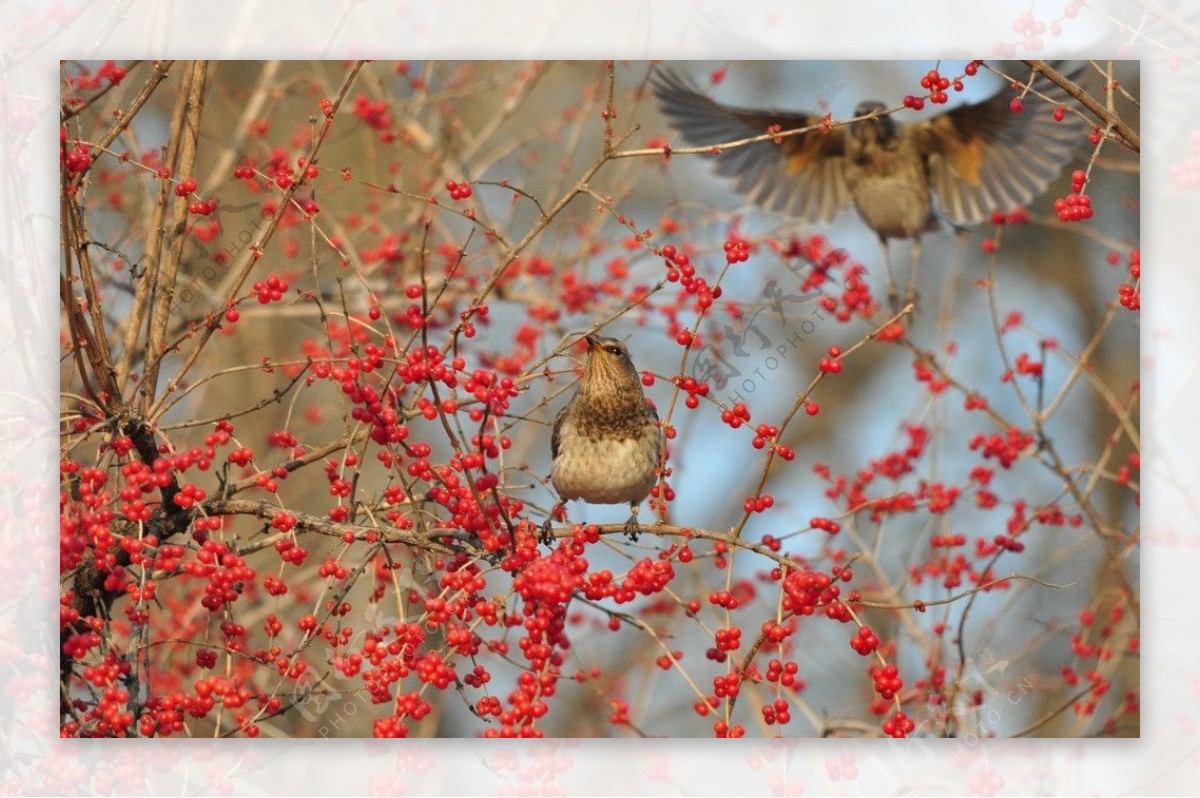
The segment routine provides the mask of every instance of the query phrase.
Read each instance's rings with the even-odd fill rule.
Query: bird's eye
[[[623,354],[621,347],[615,345],[611,345],[606,347],[606,351],[614,355],[619,355]]]

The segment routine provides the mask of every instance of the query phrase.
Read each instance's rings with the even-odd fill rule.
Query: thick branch
[[[1035,60],[1025,60],[1025,64],[1065,90],[1068,94],[1078,101],[1099,119],[1114,130],[1131,150],[1140,153],[1140,137],[1116,114],[1110,111],[1077,84],[1048,65],[1045,61]]]
[[[185,240],[189,198],[184,195],[175,197],[172,216],[170,249],[154,273],[153,307],[145,355],[147,364],[141,388],[141,409],[144,414],[154,401],[160,366],[166,353],[163,346],[170,314],[173,309],[176,280]],[[190,176],[195,165],[207,72],[207,61],[198,61],[191,66],[185,111],[174,120],[172,132],[180,139],[177,173],[186,178]]]

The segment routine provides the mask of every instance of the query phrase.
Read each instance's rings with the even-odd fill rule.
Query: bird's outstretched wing
[[[1047,98],[1049,103],[1032,92],[1024,99],[1022,111],[1014,113],[1010,106],[1018,90],[1003,89],[983,102],[962,106],[931,119],[911,124],[906,130],[928,162],[930,187],[936,193],[941,215],[958,224],[980,223],[996,210],[1007,211],[1026,204],[1042,192],[1061,170],[1077,146],[1081,144],[1088,129],[1087,122],[1068,109],[1061,122],[1054,119],[1055,108],[1071,100],[1066,91],[1041,75],[1032,85],[1033,91]],[[1083,71],[1080,67],[1069,74],[1073,79]],[[1015,67],[1006,73],[1016,77]]]
[[[559,451],[561,435],[561,426],[564,418],[574,399],[562,407],[557,414],[553,424],[552,431],[551,447],[552,459],[557,458]]]
[[[807,222],[829,222],[848,204],[850,197],[844,175],[844,132],[841,127],[824,131],[820,130],[721,150],[715,157],[717,174],[732,178],[737,191],[767,210],[777,211]],[[821,125],[822,117],[808,113],[748,110],[723,105],[707,97],[687,78],[668,69],[658,69],[652,77],[652,85],[663,112],[687,142],[693,146],[718,145],[761,135]]]
[[[660,425],[655,431],[656,437],[656,454],[657,464],[660,468],[664,464],[666,445],[666,437],[663,430]],[[651,401],[646,401],[645,404],[648,418],[652,419],[655,425],[659,424],[660,418],[655,406]]]

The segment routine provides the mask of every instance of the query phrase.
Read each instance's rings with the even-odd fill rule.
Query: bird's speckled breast
[[[654,483],[659,451],[659,430],[653,426],[645,426],[631,436],[619,437],[594,437],[584,434],[572,420],[564,419],[560,432],[559,452],[551,472],[552,484],[564,500],[578,499],[597,504],[615,504],[640,502],[645,499]]]
[[[930,225],[932,209],[927,176],[924,163],[913,149],[902,145],[890,153],[877,152],[873,159],[862,163],[847,162],[846,177],[853,201],[862,218],[882,238],[915,238]]]

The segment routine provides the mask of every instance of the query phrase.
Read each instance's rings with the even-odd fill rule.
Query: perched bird
[[[543,539],[548,539],[551,520],[567,500],[578,499],[597,504],[629,504],[632,511],[625,530],[635,540],[638,532],[637,510],[653,486],[661,459],[662,435],[655,410],[647,403],[639,375],[632,364],[625,343],[612,338],[589,335],[585,337],[588,347],[587,361],[576,394],[560,411],[554,422],[551,447],[553,461],[551,480],[561,499],[543,527]]]
[[[716,172],[734,180],[734,188],[756,204],[806,222],[829,222],[851,202],[864,222],[878,235],[887,258],[887,239],[914,239],[913,264],[917,263],[919,234],[936,227],[939,217],[958,225],[981,222],[995,210],[1008,211],[1032,201],[1055,178],[1087,131],[1087,121],[1069,112],[1056,121],[1055,108],[1070,101],[1067,92],[1040,74],[1031,90],[1049,99],[1048,104],[1031,95],[1024,110],[1015,113],[1011,105],[1015,93],[1002,90],[989,99],[913,123],[896,124],[882,102],[862,102],[854,113],[859,119],[845,126],[822,127],[823,117],[812,113],[741,109],[721,104],[704,95],[688,78],[662,68],[652,78],[654,91],[666,116],[690,145],[717,147]],[[722,143],[813,126],[812,132],[721,149]]]

